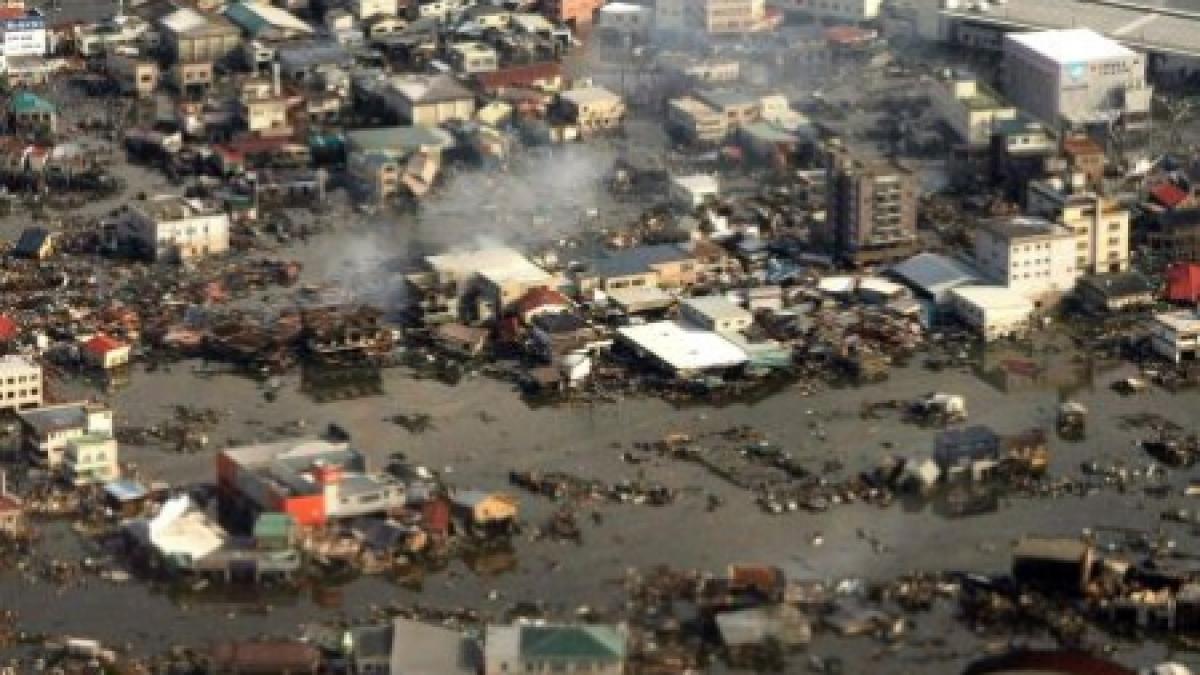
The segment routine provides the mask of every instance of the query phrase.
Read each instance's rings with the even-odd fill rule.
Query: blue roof
[[[593,275],[603,278],[618,277],[644,273],[650,271],[653,265],[690,259],[694,256],[681,244],[658,244],[660,245],[641,246],[609,252],[590,261],[589,268]]]
[[[141,484],[135,481],[127,479],[121,479],[106,483],[103,487],[104,492],[109,496],[119,501],[132,501],[144,498],[148,493],[147,489]]]

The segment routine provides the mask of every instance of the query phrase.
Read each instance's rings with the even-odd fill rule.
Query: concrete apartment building
[[[1080,28],[1009,34],[1004,37],[1004,61],[1006,77],[1006,94],[1012,102],[1054,128],[1064,123],[1074,127],[1120,121],[1136,127],[1148,121],[1152,89],[1146,80],[1147,57],[1089,29]]]
[[[228,250],[230,241],[230,220],[227,214],[198,200],[163,194],[143,202],[130,202],[123,218],[116,224],[116,242],[130,247],[136,253],[157,261],[182,262],[208,255],[222,254]]]
[[[113,411],[104,405],[78,402],[33,408],[17,412],[20,429],[22,449],[35,464],[48,468],[57,468],[62,464],[64,453],[69,442],[85,435],[113,435]]]
[[[700,18],[700,24],[707,33],[714,34],[747,32],[760,29],[765,17],[765,0],[700,0],[694,3]]]
[[[750,32],[758,29],[763,25],[765,18],[765,0],[659,0],[655,6],[655,29],[661,32],[686,32],[701,31],[712,34]]]
[[[1007,102],[971,73],[960,70],[947,70],[931,86],[930,99],[933,106],[943,120],[950,126],[969,149],[981,150],[989,148],[997,121],[1017,119],[1017,108]]]
[[[854,157],[842,150],[835,150],[830,157],[827,170],[827,218],[821,237],[836,256],[856,265],[900,259],[917,252],[917,208],[919,181],[913,171],[893,161],[883,160],[865,160]]]
[[[241,31],[231,22],[219,14],[202,13],[187,7],[182,7],[161,18],[160,23],[164,45],[173,62],[220,61],[240,49],[242,41]]]
[[[1115,200],[1089,191],[1071,192],[1060,178],[1033,182],[1028,187],[1028,211],[1059,223],[1076,234],[1076,269],[1085,274],[1101,274],[1127,271],[1129,265],[1130,239],[1130,211]]]
[[[623,98],[603,87],[593,86],[569,90],[559,95],[559,102],[564,114],[578,125],[581,134],[585,134],[615,129],[621,125],[624,120],[626,109]]]
[[[474,114],[476,107],[475,95],[450,75],[397,74],[390,77],[378,91],[385,105],[403,120],[415,125],[437,126],[452,120],[469,120]]]
[[[159,85],[161,73],[158,63],[153,59],[132,48],[118,48],[105,54],[105,63],[108,74],[115,81],[122,92],[140,97],[151,97]]]
[[[701,144],[715,144],[724,140],[729,132],[730,126],[725,115],[711,106],[693,97],[686,97],[670,101],[667,113],[667,127],[689,142]]]
[[[1040,218],[1020,216],[992,219],[981,223],[976,229],[974,257],[979,270],[992,281],[1004,285],[1034,302],[1035,306],[1052,304],[1072,289],[1081,272],[1076,266],[1076,234],[1069,229]]]
[[[288,100],[283,94],[278,75],[274,80],[263,78],[255,78],[246,81],[242,84],[237,107],[238,116],[247,130],[261,136],[285,136],[291,134],[292,130],[288,120]]]
[[[1195,360],[1200,353],[1200,312],[1189,309],[1156,314],[1150,325],[1151,345],[1154,351],[1165,358],[1176,363]]]
[[[29,357],[14,355],[8,355],[0,358],[0,410],[16,411],[43,405],[43,368]]]
[[[816,18],[837,20],[851,22],[862,22],[876,20],[879,16],[882,0],[789,0],[783,6]]]

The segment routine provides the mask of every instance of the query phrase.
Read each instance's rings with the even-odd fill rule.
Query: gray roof
[[[391,657],[391,672],[409,675],[465,675],[476,672],[480,658],[476,646],[457,631],[397,617],[394,622]]]
[[[979,282],[979,277],[968,265],[955,259],[936,253],[922,252],[892,267],[891,272],[906,283],[925,293],[937,297],[957,286]]]
[[[652,265],[691,259],[693,255],[685,248],[678,244],[661,244],[648,246],[640,246],[611,252],[605,255],[592,259],[589,264],[590,274],[603,278],[627,276],[644,273],[650,270]]]
[[[87,413],[85,404],[69,404],[65,405],[25,410],[17,413],[22,422],[32,428],[37,434],[42,435],[54,431],[79,428],[84,428],[87,424]]]
[[[1149,279],[1137,271],[1094,275],[1081,278],[1077,283],[1086,286],[1107,297],[1113,297],[1136,296],[1155,293],[1156,289]]]
[[[424,148],[442,149],[453,145],[453,137],[446,131],[438,128],[416,125],[418,126],[400,126],[351,130],[346,132],[347,143],[351,150],[365,152],[372,151],[395,152],[405,154]]]

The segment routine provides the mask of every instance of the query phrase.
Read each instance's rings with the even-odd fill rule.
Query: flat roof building
[[[1070,29],[1008,34],[1004,41],[1006,92],[1013,102],[1052,127],[1110,123],[1120,121],[1129,125],[1142,125],[1148,118],[1152,89],[1146,80],[1146,57],[1088,28]]]
[[[714,332],[676,321],[661,321],[652,323],[622,327],[618,331],[617,339],[636,355],[649,360],[664,370],[679,376],[686,376],[728,370],[743,366],[748,360],[746,353],[734,344]]]

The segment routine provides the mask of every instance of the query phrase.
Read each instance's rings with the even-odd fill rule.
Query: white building
[[[598,14],[597,27],[629,35],[642,35],[648,33],[651,29],[655,19],[654,10],[646,6],[627,2],[611,2],[600,8]]]
[[[29,357],[15,355],[0,357],[0,410],[14,411],[42,405],[43,399],[43,374],[42,367]]]
[[[67,441],[63,454],[61,467],[65,478],[76,485],[102,483],[114,480],[120,477],[120,470],[118,460],[118,445],[116,439],[108,434],[99,433],[81,435]]]
[[[79,402],[34,408],[17,412],[21,429],[23,450],[38,464],[50,468],[55,468],[61,465],[64,452],[69,442],[86,434],[113,435],[113,413],[111,409],[102,405]]]
[[[1152,349],[1163,357],[1176,363],[1187,360],[1195,360],[1200,353],[1200,312],[1193,310],[1179,310],[1155,315],[1151,322],[1150,328]]]
[[[47,54],[47,31],[45,19],[38,10],[29,10],[24,16],[0,20],[0,36],[2,36],[2,52],[4,57],[21,56],[42,56]]]
[[[617,342],[636,355],[675,375],[684,377],[733,369],[745,365],[749,359],[745,351],[717,333],[680,322],[670,321],[628,326],[618,329]]]
[[[198,200],[164,194],[144,202],[130,202],[125,218],[118,221],[116,233],[118,241],[132,246],[139,253],[156,260],[180,262],[204,256],[224,253],[228,250],[230,239],[230,220],[227,214]]]
[[[669,197],[671,202],[685,209],[695,209],[711,199],[717,198],[720,193],[720,182],[716,176],[705,174],[696,174],[683,176],[672,176],[669,189]]]
[[[932,84],[930,99],[939,116],[949,125],[970,149],[985,149],[990,146],[994,125],[998,121],[1015,119],[1018,111],[984,83],[980,82],[973,74],[961,71],[949,70]]]
[[[1012,102],[1056,129],[1062,120],[1071,125],[1111,122],[1121,119],[1130,124],[1142,124],[1148,117],[1152,90],[1146,79],[1146,57],[1090,29],[1080,28],[1009,34],[1004,38],[1006,93]]]
[[[791,0],[783,6],[790,7],[815,17],[842,20],[852,22],[870,21],[878,19],[882,0]]]
[[[711,331],[722,333],[738,332],[747,329],[753,324],[754,318],[750,312],[723,296],[705,296],[686,299],[680,303],[680,318],[689,323]]]
[[[1034,309],[1033,303],[1021,294],[1001,286],[961,286],[950,290],[950,305],[954,313],[966,324],[976,331],[987,341],[1013,336],[1019,336],[1028,330]]]
[[[1027,188],[1027,204],[1030,212],[1054,220],[1075,233],[1077,239],[1076,250],[1076,269],[1083,273],[1100,274],[1122,272],[1129,268],[1131,212],[1115,199],[1080,189],[1083,183],[1082,174],[1074,174],[1079,177],[1073,190],[1068,188],[1064,180],[1057,178],[1030,182]]]
[[[975,233],[975,262],[984,276],[1024,296],[1036,304],[1052,303],[1071,290],[1082,272],[1076,266],[1076,236],[1071,230],[1040,218],[1022,217],[992,219],[981,223]]]
[[[765,0],[659,0],[655,7],[655,30],[676,33],[697,31],[712,34],[740,33],[754,31],[763,27],[765,19]]]

